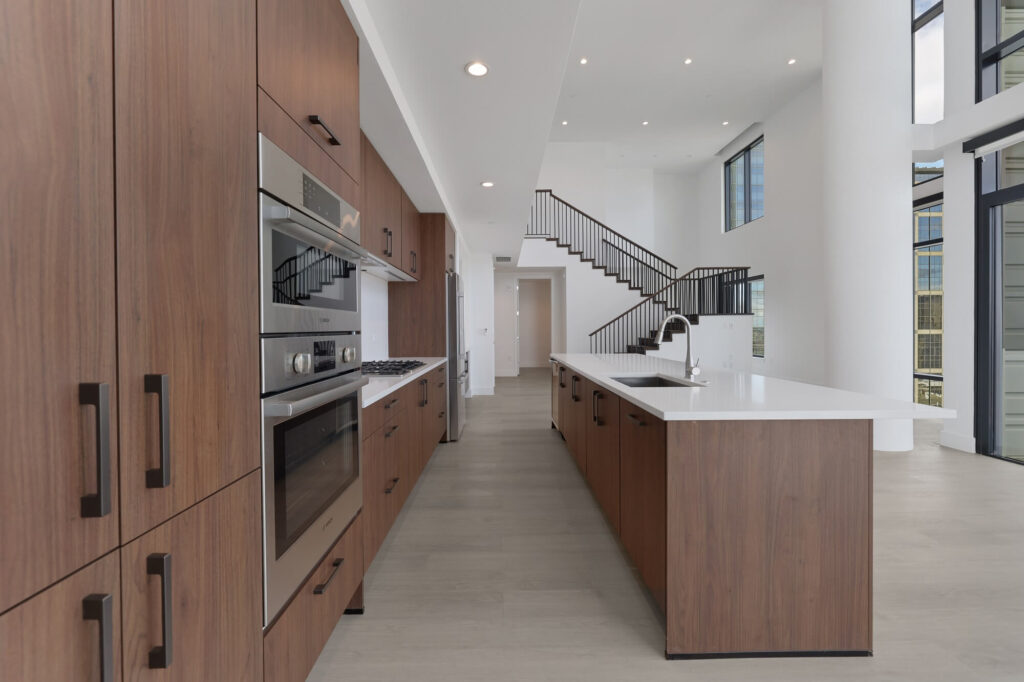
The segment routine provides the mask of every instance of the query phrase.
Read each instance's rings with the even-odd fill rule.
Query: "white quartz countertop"
[[[612,380],[616,377],[656,374],[683,380],[686,368],[682,362],[636,354],[552,354],[552,358],[609,391],[664,420],[677,421],[701,420],[896,419],[942,419],[956,417],[955,410],[919,405],[913,403],[760,375],[726,370],[710,370],[698,375],[697,380],[709,383],[703,387],[634,388]]]
[[[362,387],[362,407],[366,407],[439,366],[447,362],[447,358],[431,357],[413,357],[409,358],[389,358],[389,360],[418,360],[426,364],[404,375],[398,376],[382,376],[366,375],[369,380],[368,384]]]

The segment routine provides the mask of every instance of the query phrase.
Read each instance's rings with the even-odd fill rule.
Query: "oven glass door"
[[[274,303],[295,306],[352,312],[358,312],[357,263],[340,255],[328,252],[279,229],[273,229],[271,240],[272,299]]]
[[[359,482],[359,395],[358,391],[292,418],[273,425],[273,476],[275,559],[280,558],[311,524],[341,495],[351,486]]]

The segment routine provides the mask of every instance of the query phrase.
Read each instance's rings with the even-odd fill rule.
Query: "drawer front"
[[[304,681],[362,579],[363,562],[362,516],[358,515],[323,559],[264,637],[264,679],[268,682],[299,682]]]
[[[362,418],[362,436],[364,440],[371,436],[383,426],[387,421],[391,419],[403,408],[406,402],[398,392],[392,392],[363,409]]]

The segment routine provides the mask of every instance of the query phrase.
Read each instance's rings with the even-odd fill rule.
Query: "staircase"
[[[590,334],[590,348],[593,353],[632,353],[645,354],[650,350],[659,350],[659,344],[655,342],[658,330],[665,317],[671,314],[683,314],[693,325],[698,324],[702,315],[751,315],[750,287],[748,279],[749,267],[711,267],[694,269],[648,296],[642,301]],[[671,341],[673,334],[685,333],[685,325],[681,322],[672,322],[667,326],[664,341]]]
[[[676,266],[598,221],[557,196],[550,190],[537,190],[526,235],[527,239],[544,239],[553,242],[598,270],[646,296],[652,295],[672,283],[677,277]]]
[[[590,334],[590,350],[594,353],[644,353],[660,348],[655,341],[661,322],[670,314],[682,314],[693,324],[698,324],[701,315],[751,315],[749,267],[712,267],[696,268],[678,278],[676,266],[598,221],[556,195],[550,189],[537,190],[525,238],[549,240],[621,283],[645,297],[642,301]],[[666,328],[665,341],[671,341],[672,335],[686,332],[683,322],[672,322]]]

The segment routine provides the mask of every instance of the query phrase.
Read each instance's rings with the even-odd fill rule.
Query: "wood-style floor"
[[[558,435],[550,428],[548,371],[531,369],[516,379],[498,379],[495,396],[470,399],[467,426],[461,442],[440,446],[367,575],[365,615],[342,618],[309,678],[315,682],[510,680],[689,680],[744,681],[899,680],[958,681],[1024,679],[1024,466],[948,450],[937,445],[938,424],[919,424],[916,450],[903,454],[876,453],[875,479],[875,630],[873,658],[664,661],[664,633],[660,615],[642,588]]]

